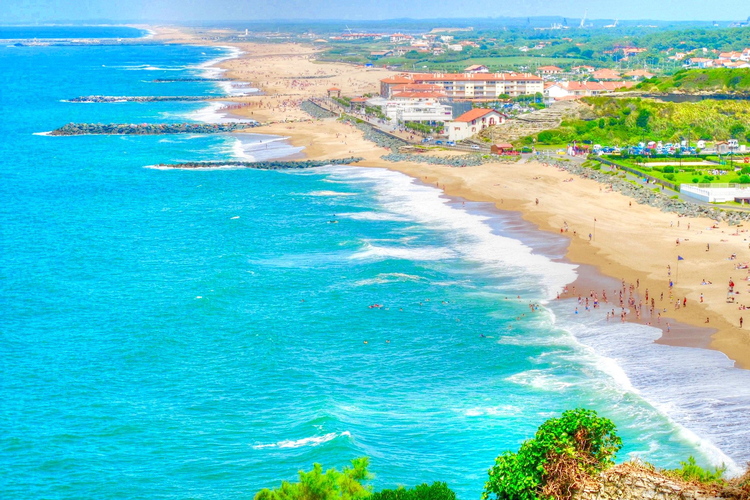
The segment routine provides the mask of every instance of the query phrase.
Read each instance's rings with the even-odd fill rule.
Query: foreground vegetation
[[[518,452],[505,452],[498,457],[489,472],[483,495],[483,500],[569,500],[597,475],[614,464],[614,459],[622,444],[613,423],[590,410],[577,409],[564,412],[559,418],[550,419],[541,425],[533,438],[524,442]],[[369,463],[367,457],[352,460],[352,467],[346,467],[341,471],[330,469],[324,472],[321,464],[315,464],[310,472],[299,471],[299,481],[295,483],[284,481],[278,489],[265,489],[255,494],[255,500],[456,500],[456,494],[443,482],[426,483],[410,488],[389,489],[373,492],[371,487],[362,484],[372,478],[367,469]],[[726,468],[705,469],[696,464],[695,458],[691,457],[677,469],[661,471],[663,475],[684,482],[701,484],[727,499],[750,500],[750,469],[743,477],[729,481],[723,478]]]
[[[750,141],[750,101],[734,100],[724,101],[708,100],[692,103],[679,103],[663,102],[650,99],[634,98],[588,97],[581,100],[587,107],[579,118],[564,120],[560,126],[522,139],[522,143],[529,144],[535,140],[541,144],[562,144],[576,141],[616,146],[624,146],[651,141],[678,142],[682,140],[726,140],[734,137],[742,142]]]

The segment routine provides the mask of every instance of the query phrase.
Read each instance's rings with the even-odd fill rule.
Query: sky
[[[402,18],[416,19],[493,17],[562,16],[572,20],[581,18],[586,11],[590,19],[609,19],[700,20],[708,21],[745,20],[750,16],[750,2],[746,0],[551,0],[407,0],[155,0],[1,0],[0,5],[0,23],[39,23],[64,20],[79,21],[107,19],[117,21],[157,22],[162,21],[180,22],[201,21],[236,21],[272,19],[325,19],[372,20]]]

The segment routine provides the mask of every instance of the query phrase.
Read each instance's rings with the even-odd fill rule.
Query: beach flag
[[[684,258],[680,256],[677,257],[678,261],[680,260],[684,260]]]

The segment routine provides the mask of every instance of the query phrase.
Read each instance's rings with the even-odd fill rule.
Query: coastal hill
[[[654,77],[640,83],[634,88],[652,92],[677,93],[745,93],[750,94],[750,69],[713,68],[705,69],[681,70],[668,77]]]
[[[704,100],[697,102],[675,103],[637,97],[588,97],[580,100],[584,107],[578,109],[579,115],[562,121],[559,126],[522,138],[521,142],[529,144],[535,139],[540,144],[562,144],[575,141],[590,141],[594,143],[613,145],[625,145],[654,140],[675,142],[684,138],[712,140],[725,140],[734,138],[746,141],[750,135],[750,100]]]

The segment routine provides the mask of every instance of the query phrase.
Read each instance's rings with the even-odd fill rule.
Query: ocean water
[[[568,408],[589,407],[614,420],[625,443],[620,459],[637,456],[668,468],[694,454],[702,464],[726,462],[734,471],[749,459],[750,372],[734,369],[721,353],[652,344],[659,332],[648,327],[608,324],[596,313],[573,316],[574,303],[549,300],[576,275],[576,267],[560,261],[565,244],[554,236],[530,232],[514,214],[497,213],[485,205],[444,198],[439,191],[387,170],[338,166],[305,171],[257,171],[245,169],[162,170],[148,166],[181,161],[279,157],[300,154],[277,136],[54,137],[35,135],[71,121],[130,123],[222,119],[207,103],[72,104],[63,100],[80,95],[222,95],[226,90],[209,83],[153,83],[152,79],[205,75],[210,61],[231,55],[225,48],[177,47],[0,47],[0,240],[3,253],[0,275],[0,498],[247,498],[316,463],[338,467],[359,456],[370,456],[375,488],[444,480],[465,500],[478,498],[493,458],[531,436],[540,423]],[[531,313],[529,303],[542,303],[540,311]]]
[[[75,38],[139,38],[145,35],[145,31],[136,28],[121,26],[67,26],[61,25],[39,26],[0,26],[0,39],[52,39]]]

